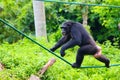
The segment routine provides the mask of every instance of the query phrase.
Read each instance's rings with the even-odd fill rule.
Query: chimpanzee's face
[[[72,22],[66,22],[64,23],[63,23],[61,27],[63,37],[64,36],[70,34],[71,26],[72,26]]]
[[[66,27],[61,27],[62,34],[63,36],[67,35],[68,32]]]

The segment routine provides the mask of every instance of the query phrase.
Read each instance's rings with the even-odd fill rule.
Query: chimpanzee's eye
[[[68,29],[65,27],[61,27],[61,29],[66,29],[64,30]]]

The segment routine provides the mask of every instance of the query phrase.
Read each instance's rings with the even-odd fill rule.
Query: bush
[[[55,64],[48,69],[44,75],[41,76],[42,80],[78,80],[78,79],[82,80],[86,80],[90,79],[91,80],[97,79],[104,80],[111,79],[119,80],[120,75],[118,73],[120,69],[119,67],[103,68],[93,68],[77,69],[73,69],[72,67],[61,60],[52,55],[48,52],[42,48],[36,45],[27,39],[24,39],[17,42],[18,43],[11,44],[5,43],[0,46],[0,61],[5,65],[5,69],[4,70],[0,72],[0,80],[27,80],[30,76],[31,74],[35,74],[39,75],[37,73],[47,62],[51,57],[55,57],[57,60]],[[103,44],[97,44],[100,45],[102,48],[104,56],[105,55],[111,60],[111,64],[115,64],[120,63],[119,54],[120,56],[120,50],[110,45],[112,44],[108,41]],[[86,56],[83,62],[82,66],[88,66],[104,65],[104,64],[96,60],[92,57],[90,56]],[[70,49],[66,51],[66,56],[63,58],[65,59],[72,63],[75,61],[75,58],[78,47],[73,48],[75,49]],[[49,43],[45,42],[45,40],[36,40],[39,42],[47,48],[49,49],[49,48],[53,46],[53,42],[52,41]],[[56,52],[57,55],[59,55],[59,48]]]
[[[18,29],[23,32],[27,33],[31,34],[29,33],[34,33],[34,21],[33,14],[32,5],[32,1],[26,0],[22,1],[20,0],[16,1],[10,0],[5,0],[7,1],[2,0],[1,2],[0,0],[0,5],[1,3],[0,8],[1,6],[3,10],[0,12],[0,17],[5,20],[9,22],[7,23],[9,23],[14,26]],[[6,41],[10,43],[14,43],[14,42],[18,41],[18,40],[23,38],[22,36],[18,34],[10,28],[4,24],[1,24],[0,22],[0,44],[4,42],[5,41],[6,43]],[[9,10],[9,14],[8,12]]]

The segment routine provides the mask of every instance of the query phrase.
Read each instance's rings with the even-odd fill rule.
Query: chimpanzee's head
[[[68,22],[64,22],[61,27],[62,33],[63,37],[64,36],[70,33],[71,29],[72,26],[74,22],[70,21],[66,21]]]

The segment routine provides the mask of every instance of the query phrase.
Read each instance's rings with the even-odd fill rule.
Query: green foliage
[[[61,35],[61,30],[60,27],[57,31],[49,35],[51,36],[48,36],[48,40],[51,41],[56,42],[61,38],[62,34]]]
[[[27,39],[24,39],[17,42],[18,43],[11,44],[5,43],[1,45],[0,46],[0,61],[5,65],[5,69],[4,70],[0,72],[0,80],[26,80],[31,76],[29,75],[34,74],[38,75],[38,72],[52,56],[58,60],[45,72],[45,74],[41,76],[41,79],[44,80],[89,80],[99,80],[97,79],[104,80],[111,80],[116,79],[114,80],[119,80],[120,74],[118,74],[120,70],[120,67],[113,67],[106,69],[108,68],[91,68],[79,69],[75,69],[70,66],[61,60],[57,58],[42,48],[36,45]],[[112,46],[110,42],[108,41],[107,41],[103,44],[97,44],[100,45],[102,48],[103,54],[107,56],[111,61],[111,64],[115,64],[120,63],[120,50]],[[104,64],[96,60],[91,56],[85,56],[82,66],[87,66],[100,65],[104,65]],[[72,63],[75,61],[75,58],[78,47],[73,48],[75,49],[70,49],[66,51],[65,59]],[[39,42],[47,48],[49,48],[53,46],[53,42],[49,43],[45,42],[45,40],[38,40],[38,42]],[[58,49],[56,54],[59,55],[59,49]]]
[[[118,8],[101,7],[97,7],[89,7],[88,12],[89,10],[88,19],[88,23],[92,32],[91,32],[93,36],[95,39],[96,40],[100,42],[103,42],[109,39],[111,42],[115,42],[117,41],[113,41],[117,39],[120,44],[120,31],[118,30],[118,26],[117,26],[120,21],[119,13],[120,9]],[[32,0],[0,0],[0,17],[9,22],[13,25],[18,29],[28,34],[35,34],[34,31],[34,21]],[[52,33],[52,35],[57,32],[59,32],[59,27],[62,23],[63,21],[68,20],[72,20],[83,23],[82,22],[82,15],[85,10],[84,6],[79,5],[75,5],[63,4],[57,3],[45,2],[46,19],[47,27],[47,32],[49,37]],[[0,23],[0,44],[5,41],[7,41],[10,43],[16,42],[18,40],[22,38],[23,37],[18,34],[16,34],[16,32],[12,30],[8,27],[6,27],[6,25]],[[98,0],[84,0],[86,1],[78,0],[63,0],[61,1],[75,2],[79,2],[91,4],[95,4],[112,5],[120,5],[120,1],[118,0],[106,0],[102,1]],[[58,36],[55,36],[55,40],[59,39],[58,38]],[[58,35],[61,36],[60,34]]]
[[[95,26],[100,28],[97,28],[101,30],[99,30],[100,32],[96,34],[100,36],[97,36],[98,40],[100,41],[101,40],[105,40],[109,39],[109,40],[113,41],[115,37],[116,39],[118,36],[120,41],[120,35],[119,37],[120,31],[118,29],[118,25],[120,21],[120,14],[119,16],[120,12],[119,14],[120,8],[115,8],[103,7],[99,7],[95,6],[97,7],[93,7],[91,11],[95,14],[99,16],[99,18],[98,16],[99,21],[98,25]],[[102,4],[111,5],[117,5],[115,6],[119,5],[118,6],[120,5],[120,1],[118,0],[104,0],[106,1],[102,2]]]
[[[48,33],[56,32],[59,28],[60,24],[62,24],[63,21],[67,20],[82,21],[81,17],[82,17],[80,13],[82,13],[80,11],[81,7],[76,5],[69,5],[65,4],[53,3],[45,3],[46,11],[46,16],[47,20],[46,18],[47,24],[47,29]],[[49,13],[51,14],[48,14]]]
[[[38,73],[36,72],[43,66],[46,61],[47,59],[48,61],[47,57],[41,60],[41,56],[48,56],[45,54],[41,53],[41,48],[39,48],[39,47],[35,45],[30,42],[28,42],[30,41],[25,39],[23,40],[22,40],[17,43],[10,45],[8,43],[4,43],[4,44],[0,46],[0,53],[1,51],[0,56],[1,54],[0,59],[0,61],[4,64],[6,69],[0,73],[0,80],[2,79],[3,80],[12,80],[10,79],[18,80],[16,79],[21,80],[26,80],[28,77],[29,76],[32,74]],[[30,47],[31,46],[33,47]]]
[[[29,32],[30,34],[30,31],[34,31],[34,28],[32,28],[34,24],[33,23],[34,19],[33,18],[32,1],[26,0],[22,1],[24,0],[16,0],[18,1],[14,0],[1,0],[0,3],[3,10],[1,11],[0,16],[1,18],[7,21],[13,25],[18,29],[24,32],[28,33]],[[10,43],[16,42],[18,40],[22,38],[22,36],[21,36],[11,29],[5,25],[0,23],[0,44],[5,41],[8,41]]]
[[[17,43],[13,43],[14,41],[15,42],[23,37],[21,36],[11,29],[3,24],[0,23],[0,54],[0,61],[5,65],[5,69],[4,70],[0,72],[0,80],[27,80],[30,76],[32,74],[36,74],[53,55],[29,41],[30,40],[24,39],[17,42]],[[120,18],[119,13],[120,9],[118,8],[96,7],[89,7],[89,23],[90,29],[92,29],[95,39],[101,41],[106,41],[102,44],[98,44],[102,47],[103,54],[105,55],[111,60],[111,64],[113,64],[120,63],[120,50],[118,49],[120,38],[119,31],[117,30],[117,26],[120,22]],[[47,70],[47,72],[42,76],[42,80],[119,80],[120,76],[119,71],[120,71],[120,67],[112,67],[109,69],[104,68],[92,69],[74,69],[70,66],[59,59],[57,57],[57,62]],[[76,5],[71,5],[55,3],[45,3],[46,15],[47,27],[48,37],[50,41],[50,43],[45,42],[40,40],[39,42],[43,44],[50,49],[56,41],[61,37],[61,32],[59,28],[60,25],[63,21],[68,20],[72,20],[80,22],[82,22],[82,6]],[[16,27],[20,30],[27,33],[34,33],[34,21],[33,16],[32,1],[28,0],[0,0],[0,17],[6,20]],[[66,55],[64,58],[70,62],[74,62],[76,54],[78,47],[73,48],[75,49],[70,49],[66,51]],[[94,58],[90,56],[86,56],[82,65],[82,66],[93,65],[105,65],[100,62],[94,59]],[[91,1],[87,1],[87,3],[96,3],[105,4],[116,5],[120,5],[120,1],[118,0],[105,0],[101,2],[93,0]],[[112,36],[115,43],[111,43],[111,42],[107,40],[107,38]],[[67,1],[80,1],[78,0],[64,0]],[[56,51],[59,56],[59,49]],[[114,44],[116,46],[111,46]],[[6,41],[9,42],[9,43],[6,43]],[[89,30],[88,28],[87,26],[87,30]],[[10,43],[14,44],[8,44]]]
[[[115,39],[118,39],[120,42],[120,35],[119,37],[120,31],[118,29],[118,23],[120,22],[119,11],[120,11],[119,8],[100,7],[96,6],[97,7],[89,7],[88,22],[89,25],[91,30],[92,30],[92,34],[95,39],[96,40],[100,42],[105,42],[103,41],[109,40],[114,43],[115,41],[116,43]],[[72,20],[77,21],[82,23],[82,12],[84,12],[85,11],[84,6],[74,5],[63,4],[55,3],[45,3],[46,9],[47,23],[47,27],[48,33],[56,32],[59,28],[58,28],[61,23],[65,20]],[[114,0],[99,1],[91,0],[93,1],[87,0],[88,1],[72,0],[64,0],[69,2],[74,1],[75,3],[75,1],[92,4],[97,4],[110,5],[114,5],[119,6],[119,0],[116,0],[112,1]],[[50,13],[52,14],[47,14]],[[52,25],[52,29],[51,27]],[[119,41],[118,43],[120,43]]]

